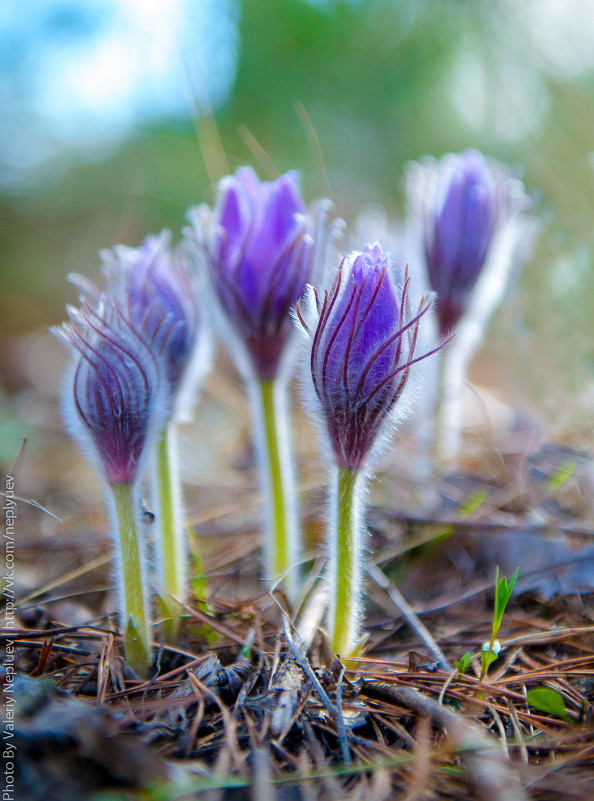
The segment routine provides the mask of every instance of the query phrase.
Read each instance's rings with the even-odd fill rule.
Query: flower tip
[[[98,300],[101,293],[98,287],[94,283],[84,276],[76,273],[69,273],[67,277],[68,282],[72,284],[82,295],[94,301]]]
[[[386,255],[383,250],[379,242],[375,242],[364,247],[363,253],[367,255],[373,259],[378,259],[385,258]]]
[[[229,181],[237,180],[241,183],[249,187],[257,187],[260,182],[254,168],[250,165],[243,165],[237,169],[234,175],[225,176],[221,181],[222,186]]]
[[[362,256],[365,257],[369,264],[374,269],[386,269],[388,262],[388,254],[385,252],[380,244],[377,242],[371,245],[367,245],[362,252]]]
[[[301,328],[307,335],[311,335],[311,330],[309,326],[305,321],[300,308],[300,302],[302,301],[297,301],[294,307],[290,310],[291,317],[293,321],[297,328]],[[306,294],[309,287],[309,284],[306,288]]]
[[[334,202],[329,198],[323,197],[316,200],[312,203],[312,210],[317,216],[323,220],[326,219],[334,208]],[[332,222],[333,226],[346,226],[345,222],[341,218],[335,217]]]
[[[79,325],[86,326],[87,322],[85,317],[81,310],[77,307],[71,304],[66,304],[66,312],[69,318],[73,325]],[[85,300],[83,297],[83,303]]]
[[[303,202],[301,196],[301,179],[299,171],[295,169],[292,169],[280,176],[275,182],[279,188],[286,189],[292,198],[299,206],[303,206]]]
[[[66,324],[64,323],[58,325],[52,326],[48,329],[50,334],[70,346],[72,345]]]

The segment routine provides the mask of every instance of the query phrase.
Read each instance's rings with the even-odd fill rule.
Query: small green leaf
[[[509,582],[506,577],[502,577],[499,581],[499,568],[496,566],[494,610],[492,634],[494,640],[499,630],[505,610],[513,591],[519,572],[519,567],[514,573]]]
[[[501,599],[503,603],[504,609],[507,604],[512,594],[519,572],[519,568],[517,568],[508,583],[507,578],[503,577],[501,581],[502,586],[501,589]]]
[[[505,582],[505,590],[507,587],[507,582],[505,578],[499,579],[499,565],[496,566],[495,581],[494,613],[493,624],[493,630],[495,634],[497,629],[498,631],[497,621],[501,619],[504,611],[501,608],[501,603],[503,594],[502,591]]]
[[[481,652],[481,675],[483,678],[486,674],[491,664],[498,658],[498,654],[493,651],[486,649]]]
[[[561,463],[547,479],[547,483],[552,490],[559,489],[571,476],[575,472],[577,465],[576,460],[566,460]]]
[[[527,702],[530,707],[562,719],[568,722],[573,722],[567,712],[564,700],[561,694],[555,690],[545,687],[538,687],[527,691]]]
[[[458,660],[454,660],[454,664],[459,674],[463,675],[469,667],[471,660],[471,652],[467,652]]]

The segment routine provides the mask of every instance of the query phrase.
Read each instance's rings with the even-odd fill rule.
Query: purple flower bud
[[[330,443],[338,466],[354,471],[363,468],[374,445],[405,389],[412,365],[434,352],[418,354],[418,336],[421,319],[431,306],[431,300],[423,298],[414,312],[410,307],[410,279],[406,270],[394,280],[386,255],[377,243],[343,261],[331,289],[321,297],[316,288],[307,297],[312,325],[305,321],[297,306],[297,317],[312,340],[310,364],[314,390],[321,408]]]
[[[471,293],[494,247],[495,241],[511,217],[528,208],[530,203],[521,183],[513,177],[505,166],[485,157],[476,150],[469,150],[457,155],[447,155],[440,162],[427,158],[420,164],[411,164],[409,174],[409,198],[417,213],[421,227],[420,233],[429,281],[433,290],[437,293],[436,312],[440,333],[443,337],[455,328],[466,310]]]
[[[149,236],[138,249],[121,246],[101,252],[110,292],[125,307],[127,316],[135,330],[142,331],[146,341],[152,343],[154,353],[158,355],[172,395],[176,394],[194,352],[199,332],[199,312],[197,302],[197,289],[179,251],[173,254],[169,246],[171,234],[164,230],[159,237]]]
[[[224,178],[220,183],[218,201],[213,212],[203,206],[187,213],[194,229],[190,233],[206,260],[219,303],[235,336],[249,357],[250,369],[260,381],[274,379],[278,373],[282,355],[292,330],[289,312],[303,292],[307,282],[314,279],[329,203],[321,200],[308,214],[301,198],[296,171],[291,171],[273,181],[259,181],[251,167],[241,167],[234,175]]]
[[[73,350],[75,357],[64,394],[64,413],[71,432],[105,476],[109,484],[132,483],[137,479],[148,441],[159,426],[163,404],[158,365],[153,352],[153,343],[147,331],[137,331],[113,298],[101,297],[95,307],[84,301],[81,310],[69,308],[70,322],[54,330]],[[166,341],[167,331],[173,334],[173,326],[167,322],[164,332],[157,333]]]

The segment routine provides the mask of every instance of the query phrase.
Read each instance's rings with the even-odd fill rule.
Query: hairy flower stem
[[[290,599],[294,599],[297,585],[295,568],[298,555],[298,530],[293,500],[293,492],[288,435],[286,428],[286,386],[278,381],[260,381],[258,387],[259,423],[257,431],[257,444],[268,509],[267,541],[266,546],[268,580],[282,577],[285,588]]]
[[[434,456],[437,461],[447,458],[447,452],[448,448],[446,431],[448,424],[446,417],[449,400],[446,396],[448,393],[448,388],[446,384],[448,378],[447,373],[447,365],[445,355],[443,352],[438,356],[439,364],[437,396],[434,425]]]
[[[331,522],[329,563],[330,607],[329,632],[332,654],[339,654],[342,658],[356,655],[359,644],[359,630],[362,613],[362,573],[361,566],[363,545],[362,540],[361,504],[360,499],[364,477],[361,472],[339,467],[331,488]]]
[[[144,678],[148,673],[151,662],[151,651],[149,627],[149,607],[142,547],[137,530],[135,494],[132,483],[115,483],[110,486],[114,502],[117,531],[116,563],[119,580],[121,627],[123,631],[126,660],[135,673]]]
[[[163,625],[163,632],[167,640],[175,640],[179,630],[180,607],[174,598],[183,603],[187,597],[187,569],[186,540],[176,446],[176,433],[175,422],[164,427],[155,448],[153,487],[159,531],[158,553],[159,557],[159,569],[158,584],[160,597],[169,620]]]
[[[438,401],[436,417],[435,440],[435,455],[438,461],[442,462],[455,460],[459,453],[461,441],[462,417],[462,405],[468,366],[473,350],[468,348],[460,333],[456,338],[445,351],[440,354]]]

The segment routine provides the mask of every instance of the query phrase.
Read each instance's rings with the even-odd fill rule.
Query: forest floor
[[[140,801],[328,799],[488,799],[492,801],[583,801],[594,796],[594,462],[588,446],[576,439],[487,450],[479,446],[453,470],[420,482],[399,466],[410,462],[403,457],[381,469],[368,513],[370,572],[367,585],[366,640],[361,658],[341,661],[329,653],[323,628],[315,614],[321,564],[314,556],[323,531],[324,479],[313,467],[302,511],[307,551],[302,598],[293,610],[281,592],[265,589],[260,578],[260,513],[249,479],[233,491],[188,493],[193,548],[204,560],[186,608],[179,645],[162,644],[155,628],[155,664],[149,680],[139,680],[126,665],[113,615],[108,540],[99,534],[106,524],[96,508],[80,513],[87,473],[60,484],[60,520],[32,505],[20,506],[14,618],[3,630],[5,700],[15,728],[5,759],[16,756],[17,801]],[[508,578],[519,567],[519,577],[499,630],[500,654],[481,681],[481,649],[492,633],[495,566]],[[401,609],[404,596],[437,643],[437,652],[410,627]],[[49,446],[59,475],[64,440],[62,434]],[[232,465],[237,475],[249,474],[251,454],[246,446],[245,458]],[[455,666],[467,652],[471,656],[463,674]]]

